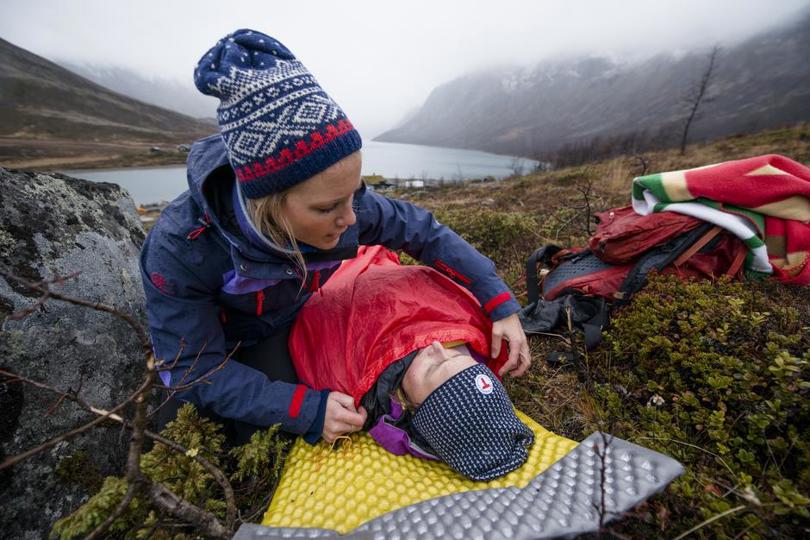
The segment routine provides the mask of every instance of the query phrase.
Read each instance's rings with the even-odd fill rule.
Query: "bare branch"
[[[204,374],[190,382],[183,385],[172,386],[171,389],[174,393],[186,390],[196,385],[203,383],[209,383],[208,379],[213,375],[223,369],[230,360],[241,344],[240,340],[236,345],[232,351],[225,356],[222,362]]]
[[[30,315],[39,309],[44,307],[45,302],[51,297],[50,292],[46,290],[43,294],[33,305],[13,313],[8,316],[8,320],[21,320]],[[62,285],[67,281],[76,277],[81,273],[79,271],[64,277],[56,276],[51,280],[44,280],[36,283],[33,285],[40,287],[44,286],[47,288],[48,283]],[[3,273],[4,277],[7,274]]]
[[[129,506],[135,497],[138,490],[137,484],[129,484],[125,495],[115,509],[105,521],[100,524],[83,539],[86,540],[95,540],[99,538],[103,538],[104,534],[114,522]]]
[[[148,393],[150,386],[154,379],[154,363],[149,361],[142,392],[135,397],[136,406],[132,434],[127,461],[127,469],[126,480],[128,484],[128,489],[124,498],[106,520],[87,536],[84,540],[95,540],[102,537],[115,520],[128,508],[135,496],[148,481],[144,477],[140,468],[140,461],[144,439],[144,432],[147,420],[146,415],[146,401],[144,396]]]
[[[19,284],[41,293],[49,297],[69,303],[108,313],[124,321],[130,326],[137,336],[144,350],[147,354],[151,354],[151,343],[144,329],[139,322],[130,315],[110,306],[97,302],[91,302],[55,292],[49,288],[51,284],[63,284],[67,278],[56,277],[51,280],[47,280],[37,283],[31,282],[9,274],[4,271],[0,271],[0,275]]]
[[[148,496],[152,503],[162,511],[195,526],[199,532],[210,538],[227,540],[231,537],[230,531],[220,523],[214,515],[183,500],[164,486],[159,484],[151,484],[148,488]]]
[[[577,186],[577,189],[581,194],[583,198],[583,208],[585,211],[585,220],[587,236],[591,236],[591,213],[592,215],[591,198],[593,195],[593,179],[589,176],[585,181],[585,182]]]
[[[711,80],[716,60],[720,47],[716,44],[712,49],[708,56],[708,64],[699,81],[692,89],[688,98],[689,114],[685,120],[682,135],[680,149],[680,154],[685,155],[687,140],[689,130],[696,116],[698,109],[703,101],[706,101],[706,93]]]
[[[194,360],[190,366],[185,370],[178,382],[178,385],[182,384],[185,380],[188,375],[195,369],[200,358],[203,353],[207,347],[207,338],[200,349],[196,355]]]
[[[650,158],[642,155],[633,156],[638,163],[641,168],[641,172],[635,176],[642,176],[646,175],[646,173],[650,165]]]
[[[233,488],[223,472],[200,454],[192,455],[186,447],[149,430],[144,429],[144,435],[156,442],[164,445],[181,454],[189,456],[203,467],[211,474],[222,489],[227,507],[227,514],[230,524],[235,517],[236,513],[236,506]],[[119,415],[113,412],[100,409],[89,404],[74,393],[61,391],[44,383],[27,378],[5,370],[0,369],[0,376],[9,377],[6,383],[15,382],[21,382],[59,395],[61,399],[70,400],[89,412],[116,421],[128,429],[133,429],[133,424]],[[210,453],[209,449],[202,448]]]
[[[147,434],[146,425],[148,420],[146,397],[154,384],[156,367],[150,340],[141,324],[133,316],[101,303],[91,302],[54,292],[49,286],[64,283],[65,279],[58,276],[38,283],[29,282],[0,270],[0,276],[39,292],[43,295],[33,306],[19,313],[20,318],[31,314],[50,298],[108,313],[122,320],[132,328],[141,343],[145,357],[147,372],[140,387],[125,400],[108,411],[102,411],[86,403],[74,392],[66,393],[6,371],[0,373],[11,377],[11,381],[23,381],[59,394],[60,398],[54,408],[65,399],[70,399],[99,416],[93,420],[79,427],[62,434],[36,447],[6,459],[0,465],[0,470],[10,467],[65,440],[89,430],[108,419],[113,419],[132,430],[127,465],[127,481],[129,486],[125,496],[110,516],[89,535],[91,539],[101,538],[118,517],[125,511],[140,491],[145,490],[151,501],[161,510],[184,520],[208,537],[217,538],[229,538],[236,519],[236,510],[232,488],[222,472],[205,460],[205,466],[223,488],[227,505],[227,526],[223,526],[214,515],[180,498],[163,485],[151,483],[143,474],[140,468],[140,459],[145,438]],[[236,350],[235,348],[219,365],[191,383],[174,389],[175,392],[200,383],[224,367]],[[132,402],[136,403],[134,420],[130,423],[116,413]],[[176,450],[179,445],[161,437],[164,443]],[[181,357],[179,352],[172,365]]]
[[[148,388],[148,381],[145,381],[138,389],[125,400],[114,407],[109,411],[93,420],[77,428],[61,434],[38,446],[11,457],[6,458],[0,465],[0,471],[8,468],[45,450],[54,446],[60,442],[64,441],[82,433],[100,424],[105,420],[110,419],[111,415],[121,410],[143,392],[144,388]]]
[[[167,365],[163,360],[156,361],[156,365],[155,370],[159,372],[164,371],[170,371],[174,368],[181,357],[186,345],[185,341],[181,338],[177,354],[171,363]]]

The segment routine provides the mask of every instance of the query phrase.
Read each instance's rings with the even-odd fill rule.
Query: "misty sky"
[[[680,52],[718,42],[728,44],[789,19],[794,13],[810,4],[810,0],[658,0],[480,1],[472,0],[342,1],[225,1],[0,0],[0,37],[49,59],[129,68],[149,77],[171,78],[193,87],[191,75],[195,62],[220,37],[238,28],[255,28],[280,40],[307,65],[330,95],[344,108],[353,122],[367,138],[395,125],[405,113],[420,106],[433,88],[464,73],[501,64],[528,65],[545,58],[583,54],[609,54],[620,59],[634,59],[662,51]]]

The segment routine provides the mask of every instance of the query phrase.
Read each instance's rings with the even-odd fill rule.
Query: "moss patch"
[[[104,477],[85,451],[79,450],[68,456],[62,459],[58,464],[56,468],[56,474],[65,481],[79,485],[85,489],[88,493],[93,493],[99,490],[102,486],[104,482]]]

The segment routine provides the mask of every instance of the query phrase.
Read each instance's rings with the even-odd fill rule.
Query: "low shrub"
[[[534,247],[538,239],[538,222],[532,217],[519,212],[500,212],[485,208],[467,209],[448,208],[435,211],[434,215],[438,221],[446,225],[456,232],[483,254],[491,259],[501,262],[513,251],[527,252]]]
[[[278,425],[254,434],[248,444],[230,449],[225,448],[225,438],[217,424],[199,415],[191,404],[185,404],[180,408],[176,419],[168,424],[161,434],[188,449],[188,455],[178,453],[158,443],[141,457],[141,468],[145,475],[154,482],[162,483],[174,493],[187,501],[211,512],[221,519],[225,517],[224,497],[215,479],[191,456],[200,454],[230,477],[236,498],[236,504],[245,523],[259,517],[268,504],[288,450],[290,438],[279,434]],[[122,500],[127,490],[127,483],[124,478],[106,477],[99,491],[73,513],[55,523],[50,536],[66,540],[86,536],[107,518]],[[108,533],[126,539],[154,538],[159,539],[182,539],[195,537],[188,526],[168,520],[158,520],[158,515],[145,499],[136,497],[132,504],[113,524]]]
[[[790,306],[762,293],[758,286],[733,282],[683,282],[674,277],[654,276],[647,287],[613,318],[604,351],[591,357],[596,401],[601,405],[600,416],[614,434],[675,457],[685,465],[687,473],[673,483],[660,500],[666,509],[657,513],[661,530],[668,526],[660,516],[677,516],[676,527],[684,531],[704,520],[725,512],[729,514],[701,528],[696,537],[724,539],[743,538],[800,537],[810,523],[810,421],[808,364],[810,360],[810,332],[799,306]]]

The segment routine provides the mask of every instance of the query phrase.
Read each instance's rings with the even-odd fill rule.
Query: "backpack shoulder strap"
[[[698,246],[695,252],[700,249],[719,233],[710,230],[715,226],[711,223],[706,223],[694,229],[681,235],[663,245],[648,251],[641,256],[625,278],[618,291],[617,299],[620,304],[628,301],[631,295],[643,288],[647,281],[647,274],[653,270],[660,271],[677,260],[700,241],[706,239],[704,243]],[[690,257],[695,253],[690,253]]]
[[[715,225],[699,238],[689,247],[678,256],[672,263],[675,266],[680,266],[695,254],[721,232],[721,227]]]
[[[562,249],[555,245],[549,244],[538,249],[528,258],[526,267],[528,303],[531,304],[538,301],[540,296],[539,289],[539,284],[537,276],[537,265],[538,261],[542,262],[545,266],[550,266],[551,258]]]

